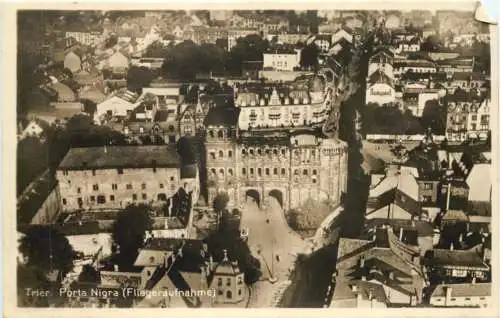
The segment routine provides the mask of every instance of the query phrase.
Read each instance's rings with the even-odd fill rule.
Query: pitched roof
[[[381,70],[378,70],[369,76],[368,82],[372,85],[380,83],[386,84],[392,87],[394,87],[394,84],[391,78]]]
[[[58,169],[63,170],[80,170],[97,169],[130,168],[163,167],[175,168],[180,167],[180,156],[174,146],[169,145],[155,146],[113,146],[99,147],[77,148],[71,148],[66,155],[60,164]]]
[[[435,249],[430,251],[426,255],[426,263],[431,266],[456,266],[467,267],[480,268],[486,270],[490,269],[484,262],[480,255],[474,250],[457,250],[439,249]]]
[[[236,126],[237,124],[239,114],[240,110],[239,108],[230,107],[215,107],[210,109],[206,116],[205,121],[206,126],[212,125],[217,126],[221,125],[224,126]]]
[[[431,294],[431,297],[446,297],[446,289],[451,289],[451,297],[471,297],[491,296],[492,292],[491,283],[465,283],[463,284],[441,285],[437,285]]]

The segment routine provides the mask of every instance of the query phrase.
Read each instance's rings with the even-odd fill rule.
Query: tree
[[[149,212],[150,208],[148,205],[142,204],[137,205],[133,204],[127,206],[118,216],[113,224],[112,231],[112,240],[119,248],[119,252],[117,256],[117,262],[123,269],[131,268],[137,257],[139,249],[143,247],[146,231],[150,231],[152,228],[152,220]]]
[[[155,41],[146,48],[146,51],[144,55],[146,57],[161,58],[165,57],[168,53],[169,49],[163,45],[160,41]]]
[[[49,299],[46,297],[34,295],[28,295],[26,291],[29,289],[36,290],[51,290],[51,283],[47,279],[44,273],[37,268],[33,266],[21,265],[17,264],[17,292],[18,306],[23,307],[49,307]]]
[[[319,53],[320,51],[318,47],[315,43],[311,43],[303,48],[300,58],[300,65],[307,68],[310,67],[316,68],[318,64],[318,59]]]
[[[258,35],[253,34],[245,37],[237,39],[237,43],[232,49],[229,55],[226,66],[231,73],[240,75],[242,71],[242,66],[244,61],[261,61],[263,58],[263,54],[269,47],[269,42]]]
[[[25,234],[20,240],[19,250],[27,260],[26,265],[35,267],[45,274],[47,274],[54,270],[58,270],[62,278],[67,273],[73,269],[73,256],[74,252],[72,247],[66,237],[59,231],[49,226],[35,226],[28,229]]]
[[[82,267],[82,270],[79,276],[78,281],[83,282],[100,283],[100,277],[99,273],[92,265],[88,264],[87,264]]]
[[[105,48],[108,49],[114,47],[118,42],[118,37],[115,35],[111,35],[110,37],[105,40]]]
[[[39,175],[49,166],[48,159],[48,150],[46,144],[42,143],[37,137],[28,137],[18,142],[17,153],[17,193],[19,194]]]
[[[421,119],[422,128],[426,129],[430,127],[435,134],[440,134],[444,133],[445,127],[446,114],[445,114],[443,109],[437,100],[430,100],[425,103]]]
[[[181,158],[183,165],[189,165],[197,163],[195,154],[197,150],[196,146],[192,141],[192,139],[185,136],[184,136],[179,139],[177,146],[178,152]]]
[[[142,88],[147,86],[151,83],[154,78],[153,74],[151,70],[145,67],[138,67],[132,66],[128,71],[126,79],[127,81],[127,86],[129,90],[140,93],[142,92]]]

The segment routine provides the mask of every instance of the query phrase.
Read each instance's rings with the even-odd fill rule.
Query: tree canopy
[[[423,133],[423,130],[418,119],[413,116],[409,110],[403,112],[400,108],[393,105],[379,105],[374,103],[370,103],[361,109],[361,113],[363,125],[363,129],[366,133],[377,134],[414,134]]]
[[[128,206],[121,212],[119,214],[113,225],[112,232],[112,237],[113,241],[119,248],[119,252],[117,256],[117,263],[124,269],[132,267],[138,254],[138,250],[144,246],[144,241],[146,232],[152,230],[152,220],[149,212],[150,208],[148,205],[142,204],[137,205],[133,204]]]
[[[318,58],[320,51],[318,47],[315,43],[311,43],[303,48],[301,53],[300,64],[303,67],[307,68],[311,67],[312,68],[316,68],[318,64]]]
[[[25,234],[20,240],[19,251],[26,257],[27,261],[26,265],[35,267],[45,274],[49,273],[54,270],[59,270],[63,277],[67,273],[73,269],[73,256],[74,252],[72,247],[66,237],[59,231],[49,226],[36,226],[28,229]]]
[[[426,129],[430,127],[433,133],[438,134],[444,134],[446,126],[446,113],[444,107],[441,106],[437,100],[428,100],[425,104],[421,119],[422,128]]]
[[[144,67],[140,67],[132,66],[128,71],[126,79],[127,83],[127,88],[132,91],[139,93],[142,93],[142,88],[147,87],[151,83],[154,78],[154,73],[148,68]]]

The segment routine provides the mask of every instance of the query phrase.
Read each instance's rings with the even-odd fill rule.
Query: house
[[[379,69],[369,75],[367,80],[366,99],[365,98],[366,103],[376,103],[380,105],[388,104],[394,102],[396,98],[396,95],[394,83],[390,76],[388,76],[383,70]]]
[[[462,284],[454,284],[444,285],[442,284],[434,286],[429,300],[429,305],[437,307],[462,307],[485,308],[492,306],[492,288],[491,283],[464,283]]]
[[[451,76],[454,72],[474,72],[475,57],[469,58],[462,58],[458,57],[456,58],[437,60],[438,71],[445,72]]]
[[[18,197],[17,202],[17,223],[19,226],[34,225],[45,225],[52,224],[57,218],[61,210],[60,203],[60,195],[56,180],[47,173],[40,178],[34,181],[30,184],[31,189]]]
[[[257,80],[259,77],[259,73],[263,68],[263,61],[243,61],[242,68],[242,77],[253,80]]]
[[[195,105],[189,104],[184,104],[180,105],[179,116],[178,120],[179,124],[179,131],[181,136],[192,136],[196,135],[204,130],[204,124],[203,126],[204,117],[204,113],[202,107],[200,103]]]
[[[398,60],[393,63],[394,76],[398,78],[405,74],[409,72],[414,73],[420,73],[433,74],[437,72],[437,68],[435,63],[425,60]]]
[[[299,49],[290,50],[284,49],[274,50],[273,52],[269,52],[263,53],[263,69],[270,68],[277,70],[286,71],[293,71],[295,68],[300,66],[300,62],[301,50]]]
[[[339,286],[334,298],[331,302],[329,308],[387,308],[389,302],[383,286],[379,284],[360,280],[350,282],[350,284],[344,287]],[[338,291],[342,288],[342,292]]]
[[[434,101],[439,102],[442,95],[441,90],[437,89],[425,88],[420,88],[414,89],[408,88],[410,89],[404,89],[402,98],[404,106],[411,111],[413,115],[417,117],[421,117],[425,108],[426,104],[430,101]]]
[[[277,38],[277,43],[280,44],[284,44],[295,45],[298,43],[302,43],[306,41],[309,37],[309,34],[304,32],[305,33],[278,33]]]
[[[468,138],[476,138],[484,140],[488,138],[488,133],[491,129],[490,122],[490,109],[491,99],[488,97],[482,101],[478,107],[471,107],[471,110],[468,114],[468,121],[467,119],[468,126],[467,130]]]
[[[474,164],[467,177],[466,181],[469,188],[468,201],[468,214],[474,215],[491,216],[491,200],[492,193],[491,164]]]
[[[372,300],[375,296],[374,306],[383,307],[384,303],[390,306],[415,306],[423,301],[422,292],[425,285],[425,279],[423,269],[420,263],[419,249],[400,241],[390,226],[376,229],[370,240],[340,238],[339,243],[336,268],[332,279],[334,286],[330,307],[336,307],[340,305],[344,307],[356,307],[358,303],[356,295],[357,289],[351,286],[360,281],[371,283],[380,286],[385,294],[385,298],[378,294],[383,291],[372,285],[368,285],[368,292],[373,287]],[[368,307],[372,306],[368,296]],[[361,300],[366,299],[362,294]]]
[[[391,30],[399,29],[401,26],[402,22],[400,17],[394,14],[389,14],[385,19],[385,28]]]
[[[451,79],[451,83],[450,88],[452,92],[458,88],[468,91],[473,89],[477,90],[482,89],[486,82],[485,76],[481,73],[473,72],[461,72],[457,71],[452,74]]]
[[[82,67],[82,63],[81,59],[77,54],[72,51],[70,51],[65,55],[64,59],[63,64],[65,68],[69,69],[72,73],[76,73],[80,71]]]
[[[374,73],[378,70],[382,72],[387,76],[392,79],[394,78],[394,72],[393,68],[394,60],[394,54],[388,50],[381,49],[371,56],[369,60],[368,73],[368,77]]]
[[[419,186],[417,180],[416,171],[408,170],[404,170],[394,171],[388,170],[387,175],[370,189],[369,193],[365,218],[368,219],[399,219],[410,220],[416,218],[420,218],[422,213],[421,205],[419,195]]]
[[[488,277],[491,269],[486,263],[484,258],[485,254],[482,252],[475,249],[467,250],[455,250],[452,243],[449,249],[434,249],[426,253],[424,260],[424,266],[426,267],[430,281],[441,282],[460,283],[469,282],[474,278],[478,281],[485,281]]]
[[[353,44],[353,37],[352,33],[348,32],[345,28],[341,28],[333,34],[332,33],[331,40],[331,44],[334,45],[343,39],[347,41],[348,43]]]
[[[329,34],[319,34],[314,36],[314,41],[313,39],[314,44],[318,47],[320,51],[324,53],[329,51],[329,50],[331,46],[331,35]]]
[[[437,32],[434,26],[430,25],[425,25],[422,31],[422,35],[423,39],[427,39],[428,37],[433,36],[437,34]]]
[[[139,96],[135,93],[131,92],[127,90],[121,90],[110,96],[106,99],[97,105],[96,112],[94,116],[94,120],[98,123],[103,123],[109,120],[113,117],[125,117],[132,112],[132,110],[136,107],[136,103]]]
[[[28,137],[40,137],[41,135],[45,130],[48,126],[47,123],[41,120],[37,119],[32,119],[26,126],[22,132],[20,138],[21,136],[21,139]]]
[[[51,125],[59,125],[64,126],[70,118],[76,115],[81,114],[85,114],[83,111],[83,105],[79,102],[69,102],[65,103],[51,103],[49,109],[40,109],[30,110],[27,115],[27,118],[34,119],[38,119],[43,121]]]
[[[57,102],[61,103],[72,102],[76,101],[76,95],[74,91],[71,88],[64,84],[60,82],[56,82],[49,86],[49,89],[56,93],[57,98],[56,99]]]
[[[128,58],[122,53],[118,51],[117,51],[109,57],[106,62],[106,67],[112,71],[114,73],[118,73],[122,74],[127,72],[130,63]]]

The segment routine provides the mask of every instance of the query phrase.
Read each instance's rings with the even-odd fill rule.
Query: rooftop
[[[215,126],[237,126],[238,118],[240,110],[239,108],[229,107],[215,107],[210,109],[206,116],[205,120],[205,124],[208,126],[212,125]]]
[[[431,295],[431,297],[446,297],[446,289],[451,289],[451,297],[471,297],[491,296],[492,292],[491,283],[466,283],[464,284],[440,285],[436,286]]]
[[[165,145],[160,146],[110,146],[82,148],[71,148],[66,155],[59,166],[58,170],[82,170],[95,169],[118,168],[136,168],[159,167],[166,167],[175,168],[180,167],[180,157],[176,150],[175,146]]]
[[[426,263],[431,266],[460,267],[465,267],[478,268],[488,270],[489,268],[484,262],[480,255],[474,250],[460,250],[438,249],[433,249],[435,250],[428,251],[426,255]]]

